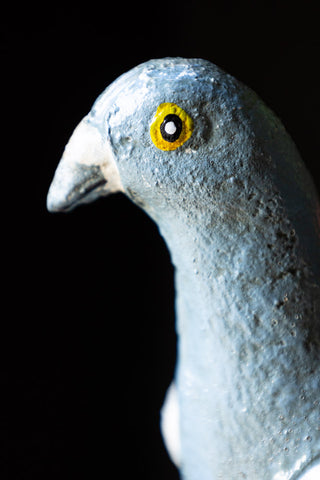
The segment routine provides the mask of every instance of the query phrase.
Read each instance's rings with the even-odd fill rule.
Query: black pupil
[[[160,126],[160,131],[163,138],[165,140],[169,142],[173,142],[177,140],[179,137],[181,133],[182,129],[182,122],[179,116],[178,116],[174,114],[168,114],[164,119]],[[170,132],[174,129],[172,125],[168,126],[167,124],[173,122],[175,129],[176,130],[172,133]],[[166,130],[166,125],[167,125],[167,129]]]

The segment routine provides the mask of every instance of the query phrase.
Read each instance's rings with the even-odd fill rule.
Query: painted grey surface
[[[175,377],[180,415],[181,477],[187,480],[247,479],[252,480],[294,480],[318,461],[320,454],[320,301],[319,289],[320,259],[319,201],[311,179],[302,162],[294,144],[277,118],[252,91],[211,63],[200,59],[168,58],[145,63],[124,74],[106,89],[82,122],[83,134],[75,133],[56,173],[48,195],[48,208],[53,211],[67,210],[80,203],[114,191],[123,191],[155,221],[169,248],[175,269],[176,297],[176,325],[178,336],[178,360]],[[195,128],[191,138],[175,151],[160,151],[151,141],[149,129],[158,105],[164,102],[175,102],[193,118]],[[86,170],[76,166],[77,145],[82,142],[85,148],[85,131],[99,133],[99,159],[91,147],[84,153]],[[88,165],[93,167],[93,183],[88,182]],[[112,164],[110,178],[106,173],[108,163]],[[81,189],[81,172],[86,186]],[[100,179],[103,171],[106,183]],[[67,172],[65,181],[61,172]]]

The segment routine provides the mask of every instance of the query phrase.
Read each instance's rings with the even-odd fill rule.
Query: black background
[[[5,323],[13,327],[13,343],[9,365],[13,367],[12,405],[15,411],[10,427],[14,459],[10,464],[11,479],[102,478],[178,479],[178,473],[167,457],[159,431],[159,410],[174,371],[175,353],[173,270],[165,245],[152,221],[123,195],[116,195],[82,207],[69,214],[49,214],[45,208],[46,193],[65,144],[80,119],[87,113],[98,94],[119,75],[139,63],[152,58],[167,56],[204,57],[214,62],[253,88],[280,117],[295,141],[319,189],[320,184],[319,155],[319,13],[316,2],[252,2],[158,1],[149,3],[127,2],[62,4],[14,5],[2,15],[1,59],[4,84],[2,104],[3,119],[8,132],[2,140],[8,151],[3,157],[10,173],[4,176],[3,184],[8,190],[2,211],[9,214],[9,225],[3,234],[12,249],[3,249],[3,264],[8,258],[10,267],[5,279],[9,289],[10,308],[4,315]]]

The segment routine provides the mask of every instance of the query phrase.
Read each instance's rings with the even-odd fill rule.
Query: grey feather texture
[[[178,358],[175,380],[179,410],[180,456],[180,476],[186,480],[297,480],[318,462],[320,457],[320,230],[319,225],[320,209],[316,191],[296,148],[280,121],[250,89],[208,61],[197,59],[168,58],[148,61],[121,76],[103,92],[81,124],[84,131],[93,132],[99,147],[88,148],[86,160],[77,160],[79,135],[75,132],[57,170],[48,195],[49,210],[67,210],[82,202],[116,191],[123,191],[156,222],[168,245],[175,269]],[[150,136],[150,126],[159,105],[165,102],[174,102],[192,118],[194,127],[191,137],[177,149],[165,152],[155,146]],[[93,167],[89,187],[81,188],[80,168],[77,163],[86,165],[84,183],[88,186],[88,167]]]

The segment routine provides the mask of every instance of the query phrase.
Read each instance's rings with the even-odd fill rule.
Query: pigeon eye
[[[193,122],[190,116],[179,106],[173,103],[161,103],[159,106],[151,124],[150,131],[151,138],[156,147],[162,150],[168,151],[169,150],[174,150],[186,142],[191,136],[193,129]]]
[[[161,123],[160,128],[161,135],[163,139],[169,142],[173,142],[177,140],[180,136],[182,129],[182,122],[179,116],[178,116],[174,114],[168,114]]]

